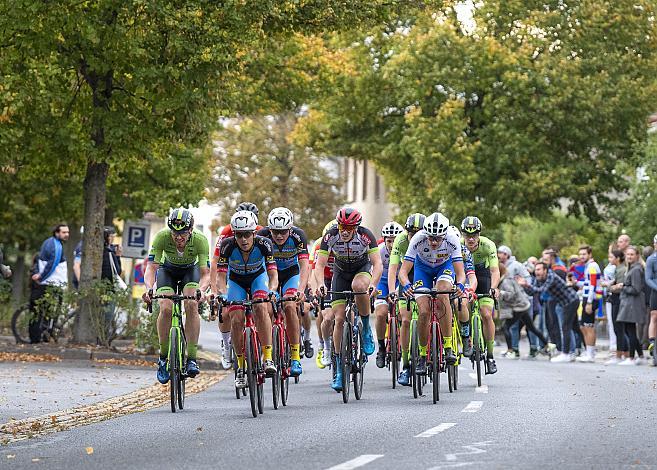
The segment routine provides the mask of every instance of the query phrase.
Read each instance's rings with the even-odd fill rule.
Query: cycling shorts
[[[296,295],[299,286],[300,276],[297,269],[287,269],[289,270],[280,271],[278,272],[279,284],[279,293],[283,296],[290,297]]]
[[[268,274],[264,271],[257,275],[250,275],[242,276],[234,275],[229,277],[228,281],[227,300],[230,301],[238,301],[247,300],[248,296],[247,294],[250,293],[252,299],[262,299],[267,297],[268,293]],[[242,308],[238,306],[231,306],[228,310],[230,311]]]
[[[159,267],[156,274],[156,284],[157,286],[156,293],[160,294],[165,293],[174,293],[181,292],[186,288],[198,288],[200,279],[200,268],[198,264],[187,267],[180,267],[164,264]]]
[[[445,281],[453,285],[455,281],[454,271],[451,259],[448,260],[440,266],[433,268],[423,266],[416,257],[413,287],[416,288],[433,288],[436,283],[440,281]],[[415,294],[416,298],[424,296],[429,294]]]
[[[352,291],[352,280],[358,275],[364,274],[371,277],[370,269],[372,264],[368,261],[352,272],[342,272],[337,266],[334,270],[331,286],[331,291]],[[332,307],[336,307],[338,305],[346,303],[345,296],[341,294],[332,294],[331,298],[331,303]]]
[[[375,307],[382,305],[387,304],[387,298],[389,294],[388,282],[388,278],[381,278],[377,286],[378,293],[375,302]]]

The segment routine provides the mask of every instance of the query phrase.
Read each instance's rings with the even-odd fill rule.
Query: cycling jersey
[[[497,255],[497,249],[495,243],[486,237],[480,236],[479,239],[479,245],[475,251],[471,252],[474,266],[476,271],[478,271],[482,268],[498,267],[499,263]],[[460,243],[464,243],[462,238]]]
[[[394,241],[390,256],[389,264],[395,265],[399,265],[407,250],[409,244],[408,233],[405,231],[396,236]]]
[[[474,274],[475,270],[472,255],[464,244],[461,244],[461,250],[466,276],[470,274]]]
[[[330,281],[333,276],[333,271],[335,260],[333,254],[329,255],[327,263],[324,269],[324,279]],[[314,270],[319,252],[319,248],[321,244],[321,239],[317,239],[313,245],[310,256],[310,266],[312,270]]]
[[[455,234],[449,233],[444,237],[439,246],[435,249],[431,247],[426,231],[422,230],[413,236],[409,244],[409,247],[404,257],[404,260],[415,262],[416,267],[420,266],[424,268],[437,268],[450,261],[459,262],[463,261],[459,240]]]
[[[383,270],[381,280],[385,280],[387,283],[388,274],[390,259],[390,253],[387,248],[385,242],[382,242],[378,245],[383,265]]]
[[[185,246],[183,252],[179,252],[171,235],[171,229],[165,228],[156,234],[151,247],[149,255],[149,262],[153,262],[158,264],[162,264],[166,267],[186,268],[191,267],[197,264],[202,267],[210,267],[209,258],[209,243],[207,238],[199,230],[193,230],[186,245]]]
[[[219,257],[220,251],[220,246],[223,239],[234,236],[233,230],[231,225],[225,225],[221,231],[218,236],[217,242],[216,242],[213,254],[215,258]],[[259,225],[256,226],[256,232],[264,228]]]
[[[267,227],[258,231],[257,234],[270,240],[273,250],[273,255],[279,272],[294,269],[298,274],[299,270],[299,260],[308,259],[307,241],[306,236],[303,230],[297,227],[292,227],[289,237],[282,246],[277,245],[273,240],[270,229]]]
[[[229,277],[250,276],[257,276],[266,270],[276,270],[276,265],[272,250],[271,242],[266,238],[256,235],[251,249],[248,254],[248,259],[244,260],[243,254],[236,241],[235,237],[225,238],[221,243],[219,256],[217,264],[217,268],[219,272],[229,272]]]
[[[340,271],[349,272],[358,272],[364,265],[369,263],[369,255],[379,250],[374,234],[366,227],[358,226],[350,241],[341,241],[339,230],[336,225],[328,231],[322,239],[319,251],[319,253],[327,255],[331,253],[335,255],[335,269]]]

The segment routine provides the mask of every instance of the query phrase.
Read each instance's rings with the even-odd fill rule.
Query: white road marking
[[[462,448],[466,450],[465,452],[461,452],[449,454],[445,454],[445,458],[449,461],[453,461],[457,460],[458,456],[468,455],[472,455],[484,453],[488,452],[484,449],[478,447],[483,447],[491,445],[493,441],[484,441],[480,442],[462,446]]]
[[[476,387],[475,390],[476,393],[482,393],[487,394],[488,392],[488,385],[484,384],[480,387]]]
[[[475,464],[475,462],[449,462],[451,463],[446,463],[435,466],[428,469],[429,470],[439,470],[445,468],[454,468],[467,466]]]
[[[383,454],[366,454],[360,456],[356,458],[335,466],[329,468],[328,470],[349,470],[364,466],[365,465],[384,456]]]
[[[472,401],[462,410],[460,411],[468,413],[473,413],[479,411],[484,403],[481,401]]]
[[[444,431],[453,427],[457,424],[455,423],[442,423],[437,426],[427,430],[415,436],[415,437],[420,438],[428,438],[433,436]]]

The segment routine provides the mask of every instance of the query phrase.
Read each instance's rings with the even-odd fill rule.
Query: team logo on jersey
[[[416,281],[413,285],[413,288],[422,287],[423,285],[423,281],[421,280]]]
[[[430,252],[430,248],[426,247],[423,251],[426,253]]]
[[[446,275],[452,275],[452,271],[449,269],[445,269],[443,273]]]

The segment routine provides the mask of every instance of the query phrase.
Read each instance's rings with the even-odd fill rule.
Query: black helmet
[[[404,228],[408,231],[418,231],[422,229],[424,224],[425,219],[425,215],[420,213],[414,213],[409,215],[406,221]]]
[[[242,202],[237,206],[236,211],[236,212],[244,210],[251,212],[257,217],[258,217],[259,211],[257,207],[254,203],[248,202]]]
[[[192,230],[194,226],[194,220],[193,216],[189,210],[182,208],[177,208],[172,211],[168,218],[167,223],[169,229],[177,233],[181,233]]]
[[[481,222],[479,218],[474,216],[469,216],[464,218],[461,224],[461,231],[469,234],[473,234],[481,232],[482,226]]]

